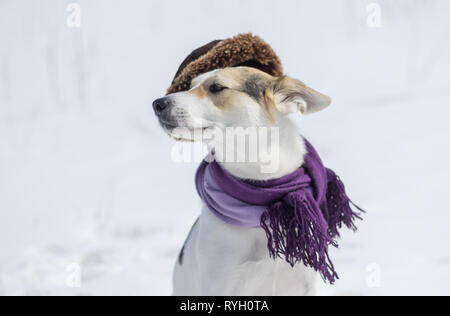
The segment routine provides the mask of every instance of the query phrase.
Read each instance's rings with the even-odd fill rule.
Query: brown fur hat
[[[272,48],[263,40],[259,37],[248,33],[246,34],[240,34],[232,38],[224,40],[216,40],[193,51],[183,62],[180,66],[171,85],[167,91],[167,94],[188,90],[193,79],[199,75],[217,69],[230,67],[243,66],[253,67],[268,73],[274,76],[283,76],[283,70],[280,60]]]

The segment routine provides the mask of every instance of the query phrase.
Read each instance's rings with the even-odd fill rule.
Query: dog
[[[222,140],[210,140],[209,146],[214,149],[215,158],[225,170],[237,178],[255,180],[264,180],[277,179],[290,173],[302,166],[306,151],[304,141],[288,115],[299,112],[306,114],[317,112],[327,107],[332,102],[329,97],[310,88],[300,81],[287,76],[275,77],[255,68],[247,67],[233,67],[210,71],[193,79],[189,90],[172,94],[154,101],[153,108],[164,131],[173,138],[184,141],[202,141],[196,134],[206,135],[214,130],[224,131],[228,128],[250,127],[263,128],[276,128],[279,141],[275,144],[268,144],[266,149],[272,161],[277,161],[276,167],[270,172],[262,172],[267,160],[235,162],[226,160],[227,143]],[[203,206],[199,217],[193,226],[181,251],[175,266],[173,278],[173,295],[179,296],[192,295],[207,296],[312,295],[316,293],[315,285],[318,272],[300,263],[293,267],[282,259],[270,257],[267,247],[267,237],[262,229],[238,227],[225,223]]]

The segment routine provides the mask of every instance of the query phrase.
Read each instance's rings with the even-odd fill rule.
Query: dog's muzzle
[[[170,113],[172,108],[173,108],[173,103],[169,97],[165,97],[157,99],[153,102],[153,108],[155,113],[158,118],[161,125],[166,129],[171,130],[177,127],[177,123]]]
[[[157,99],[153,102],[153,108],[155,112],[156,115],[159,116],[164,113],[167,109],[171,107],[171,102],[169,98],[165,97]]]

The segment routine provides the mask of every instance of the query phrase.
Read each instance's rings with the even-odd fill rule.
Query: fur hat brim
[[[283,76],[283,71],[281,62],[273,49],[263,40],[259,37],[249,33],[245,34],[240,34],[232,38],[224,40],[216,40],[193,51],[183,62],[180,66],[171,85],[167,91],[167,94],[189,90],[192,81],[195,77],[213,70],[230,67],[243,66],[253,67],[265,72],[273,76]]]

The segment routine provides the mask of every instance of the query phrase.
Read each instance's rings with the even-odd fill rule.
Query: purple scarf
[[[292,267],[299,261],[321,273],[321,276],[332,284],[339,278],[328,255],[328,245],[338,246],[334,239],[339,236],[338,230],[343,224],[352,230],[356,230],[353,220],[362,218],[350,208],[350,204],[354,205],[358,210],[363,211],[351,202],[345,192],[344,185],[333,171],[325,168],[318,154],[309,142],[305,139],[307,153],[305,157],[303,166],[292,173],[276,180],[260,181],[239,179],[231,175],[216,162],[207,163],[203,161],[196,174],[196,185],[199,195],[210,211],[220,219],[229,224],[235,226],[264,229],[268,239],[268,250],[273,258],[284,258]]]

